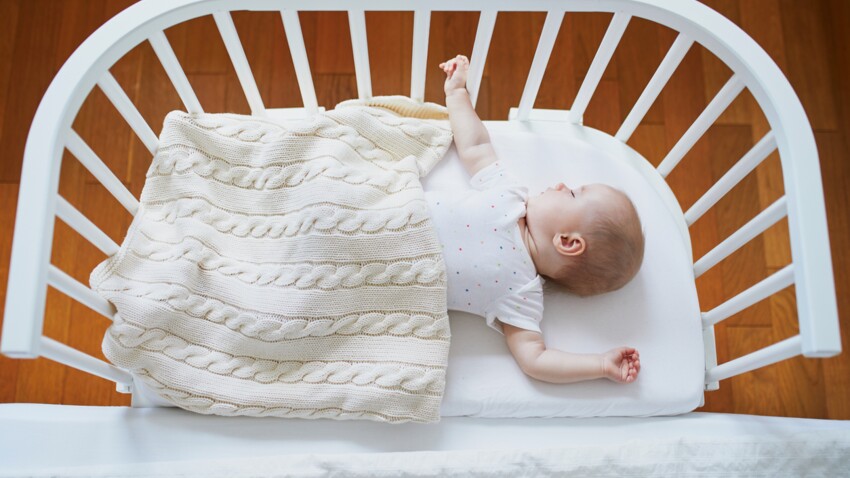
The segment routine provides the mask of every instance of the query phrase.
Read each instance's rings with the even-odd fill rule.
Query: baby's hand
[[[469,66],[469,61],[467,57],[459,54],[458,56],[439,65],[447,75],[444,87],[444,91],[447,96],[455,90],[464,90],[466,85],[467,77]]]
[[[639,352],[633,348],[625,347],[620,347],[609,351],[603,354],[603,373],[605,377],[615,382],[624,383],[631,383],[636,379],[640,369]]]

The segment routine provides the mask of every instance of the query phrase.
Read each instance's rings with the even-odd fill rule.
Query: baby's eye
[[[575,197],[575,195],[573,191],[571,189],[571,194],[574,199]]]

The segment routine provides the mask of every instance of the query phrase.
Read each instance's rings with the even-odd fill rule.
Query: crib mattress
[[[542,328],[547,346],[575,353],[602,352],[621,345],[635,346],[640,352],[642,369],[638,380],[630,384],[617,384],[604,379],[565,385],[547,384],[527,377],[517,366],[502,336],[487,327],[483,318],[460,312],[450,312],[452,339],[447,376],[447,386],[441,410],[442,416],[525,417],[657,416],[686,413],[700,406],[704,384],[704,346],[690,248],[680,208],[671,202],[669,193],[649,173],[636,153],[608,136],[586,128],[563,126],[556,135],[529,132],[526,125],[515,122],[486,122],[491,138],[501,161],[528,185],[531,196],[562,180],[570,187],[599,181],[618,187],[630,195],[642,219],[646,242],[644,262],[637,276],[624,289],[585,299],[562,292],[546,290]],[[468,188],[468,174],[462,169],[454,148],[423,182],[426,190]]]

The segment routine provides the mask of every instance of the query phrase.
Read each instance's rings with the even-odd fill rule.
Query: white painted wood
[[[315,90],[312,78],[300,23],[297,10],[282,10],[281,14],[285,32],[302,98],[304,108],[312,115],[318,113],[318,104]]]
[[[715,382],[757,369],[801,354],[802,350],[802,341],[800,335],[799,334],[759,350],[720,365],[710,369],[706,373],[706,382]]]
[[[736,73],[727,82],[716,95],[705,109],[671,150],[658,167],[659,174],[666,178],[667,176],[701,137],[745,87],[743,80]]]
[[[777,148],[773,131],[769,132],[755,145],[719,180],[685,213],[686,222],[690,226],[732,189],[736,185],[753,170],[770,154]]]
[[[469,93],[471,102],[474,108],[476,104],[488,52],[491,41],[497,15],[497,10],[485,10],[480,12],[479,20],[471,58],[467,81],[467,89]]]
[[[144,41],[149,39],[190,112],[203,112],[162,32],[172,26],[199,17],[233,9],[268,11],[282,10],[283,24],[294,23],[296,27],[285,29],[293,52],[293,58],[306,111],[318,111],[296,9],[304,6],[303,0],[211,0],[173,0],[166,2],[138,2],[93,33],[66,62],[46,92],[34,118],[26,146],[10,268],[10,276],[0,349],[9,356],[33,357],[39,354],[47,275],[52,244],[62,152],[72,123],[88,93],[117,60]],[[803,354],[809,357],[835,356],[841,349],[835,291],[817,151],[812,130],[801,104],[780,69],[756,43],[731,22],[700,3],[675,0],[568,0],[553,4],[553,0],[489,0],[485,7],[492,11],[550,11],[556,8],[583,12],[600,11],[645,18],[688,36],[725,63],[751,92],[773,130],[782,165],[794,271],[794,278]],[[479,11],[484,7],[479,0],[437,0],[400,4],[394,0],[363,0],[356,8],[364,10]],[[352,4],[346,0],[310,0],[310,10],[349,10]],[[573,123],[580,123],[584,108],[573,110]]]
[[[56,216],[94,245],[108,256],[112,256],[119,251],[119,246],[106,234],[60,195],[57,197],[56,212]]]
[[[264,105],[253,74],[243,48],[231,16],[228,12],[214,12],[213,16],[218,29],[235,70],[253,116],[266,116]]]
[[[138,200],[133,195],[126,187],[79,136],[74,130],[69,130],[66,147],[80,162],[134,217],[137,213],[139,206]]]
[[[787,199],[783,196],[761,212],[755,217],[706,254],[695,263],[694,268],[695,278],[699,277],[708,270],[724,259],[787,215]]]
[[[154,155],[158,147],[158,138],[127,95],[108,70],[98,81],[98,85],[103,92],[150,152]]]
[[[619,43],[632,15],[621,12],[616,12],[613,17],[592,62],[570,110],[570,121],[577,124],[582,122],[583,115],[596,88]]]
[[[627,142],[631,135],[642,120],[690,48],[695,41],[683,33],[680,33],[672,45],[627,117],[615,135],[618,140]]]
[[[193,90],[189,81],[163,31],[157,31],[150,36],[149,41],[173,85],[189,113],[203,113],[203,110],[198,99]]]
[[[547,14],[531,67],[523,92],[518,109],[517,119],[522,121],[527,120],[535,101],[558,34],[565,14],[563,10],[551,11]]]
[[[771,295],[788,287],[794,283],[794,270],[793,263],[778,271],[751,287],[711,310],[702,314],[703,327],[707,327],[716,324],[766,298]]]
[[[114,306],[96,293],[54,265],[51,264],[48,270],[48,276],[47,283],[59,291],[111,320],[116,312]]]
[[[361,99],[367,99],[372,97],[371,77],[369,60],[365,14],[363,10],[348,10],[349,25],[355,69],[355,74],[358,87],[358,97]]]
[[[430,10],[416,10],[414,13],[414,19],[412,49],[411,86],[411,98],[418,101],[424,101],[424,94],[427,65],[427,55],[430,25]]]
[[[42,336],[40,339],[40,347],[42,356],[77,369],[112,381],[130,386],[132,383],[132,377],[128,372],[78,350],[56,341],[47,337]]]

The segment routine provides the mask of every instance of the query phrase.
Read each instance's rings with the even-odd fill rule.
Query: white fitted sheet
[[[587,134],[540,135],[522,131],[519,123],[487,122],[492,141],[501,161],[528,185],[531,196],[562,180],[571,187],[600,181],[622,189],[632,198],[640,215],[646,238],[645,260],[636,278],[620,290],[587,299],[548,289],[542,328],[547,346],[578,353],[601,352],[620,345],[634,346],[640,351],[642,370],[636,383],[621,385],[604,379],[568,385],[547,384],[528,378],[517,366],[501,335],[489,329],[482,318],[461,312],[451,312],[452,341],[447,376],[447,387],[441,411],[442,416],[511,417],[562,417],[675,415],[692,411],[700,405],[703,392],[705,357],[689,241],[682,234],[681,211],[664,200],[664,191],[657,191],[634,164],[634,153],[620,146],[621,155],[612,154],[596,145],[607,140],[597,133],[580,128]],[[462,169],[453,147],[447,156],[424,181],[425,190],[468,188],[468,174]]]

